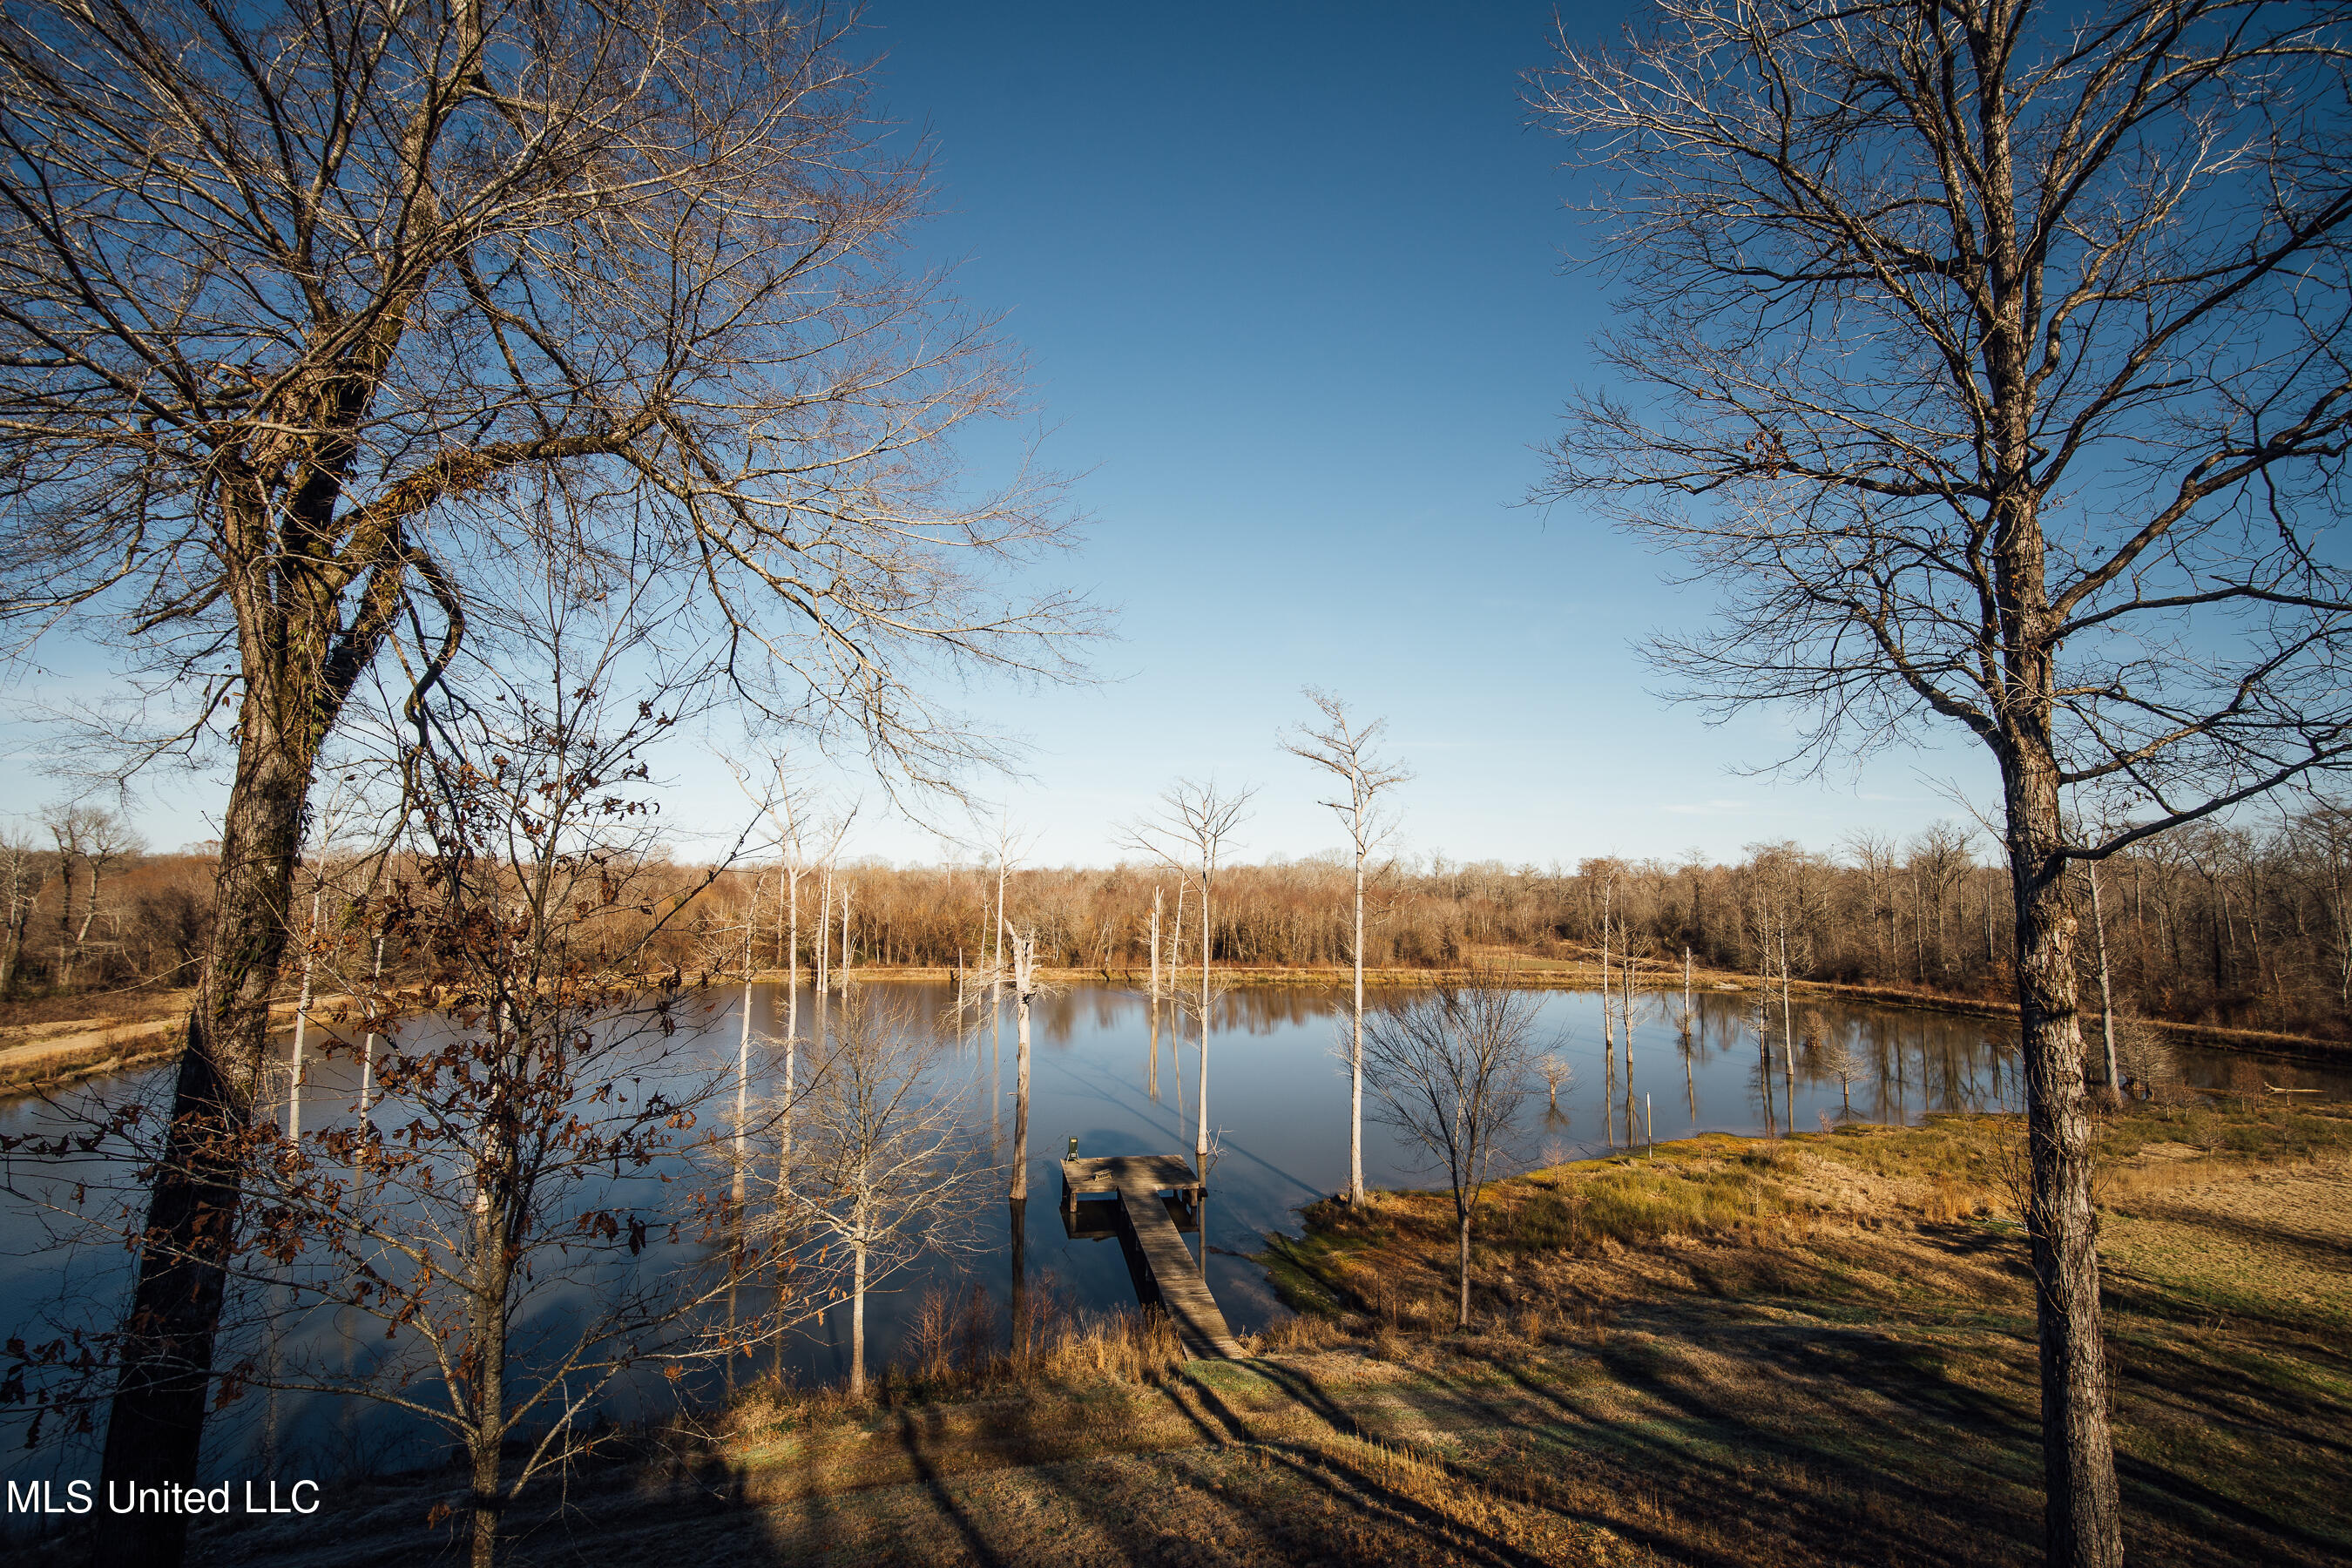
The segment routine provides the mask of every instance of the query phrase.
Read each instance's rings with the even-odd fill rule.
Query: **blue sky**
[[[1031,742],[1028,779],[993,788],[1051,862],[1116,859],[1117,829],[1179,773],[1262,786],[1243,855],[1304,854],[1338,842],[1305,766],[1276,749],[1276,731],[1307,714],[1300,686],[1321,686],[1390,721],[1393,748],[1420,775],[1400,799],[1409,844],[1455,858],[1567,863],[1591,854],[1730,855],[1753,839],[1794,837],[1825,847],[1856,826],[1902,833],[1957,810],[1927,780],[1989,776],[1963,747],[1895,755],[1821,781],[1747,779],[1730,770],[1777,756],[1786,736],[1769,712],[1711,729],[1696,710],[1662,705],[1632,642],[1705,617],[1706,595],[1664,584],[1666,563],[1580,514],[1523,506],[1568,389],[1597,374],[1585,347],[1608,307],[1600,279],[1560,267],[1580,236],[1563,143],[1528,124],[1518,77],[1547,59],[1554,12],[1544,4],[1119,6],[876,0],[866,14],[887,108],[934,147],[939,215],[914,237],[919,258],[958,264],[956,292],[1004,321],[1028,356],[1050,464],[1078,476],[1075,498],[1092,521],[1083,550],[1052,568],[1117,610],[1093,689],[970,693],[976,713]],[[202,837],[218,793],[174,785],[141,813],[158,845]],[[741,809],[716,767],[679,758],[680,818],[719,826]],[[35,771],[44,743],[20,724],[0,769],[0,813],[58,793]],[[902,859],[936,856],[935,838],[878,820],[852,847]],[[1570,32],[1613,30],[1619,11],[1570,13]],[[63,693],[37,679],[16,696]]]
[[[997,310],[1029,353],[1055,463],[1084,474],[1079,496],[1096,521],[1075,575],[1118,606],[1120,641],[1101,651],[1099,689],[989,701],[982,710],[1034,741],[1033,782],[1010,795],[1053,859],[1102,858],[1118,823],[1180,772],[1262,785],[1246,848],[1299,854],[1336,842],[1305,766],[1275,749],[1275,731],[1305,715],[1302,683],[1330,689],[1389,724],[1419,779],[1402,798],[1409,839],[1454,858],[1570,861],[1589,854],[1729,854],[1756,838],[1793,837],[1824,846],[1858,825],[1902,832],[1955,810],[1918,775],[1979,777],[1966,751],[1893,757],[1822,783],[1755,781],[1727,771],[1780,755],[1786,734],[1767,713],[1711,729],[1696,710],[1662,706],[1632,641],[1706,616],[1704,593],[1669,588],[1645,549],[1571,511],[1523,506],[1567,389],[1593,374],[1585,347],[1607,309],[1595,278],[1561,269],[1579,242],[1562,142],[1528,124],[1519,76],[1546,60],[1555,15],[1549,5],[972,7],[885,0],[870,8],[893,111],[933,135],[942,209],[922,243],[961,261],[960,292]],[[1570,30],[1616,27],[1615,7],[1568,16]]]

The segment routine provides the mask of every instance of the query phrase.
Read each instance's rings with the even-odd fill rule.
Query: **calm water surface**
[[[1637,996],[1628,1072],[1609,1063],[1598,994],[1551,991],[1541,998],[1544,1042],[1574,1068],[1552,1111],[1538,1086],[1523,1118],[1517,1167],[1602,1153],[1652,1131],[1660,1142],[1706,1130],[1749,1135],[1818,1129],[1840,1115],[1908,1124],[1934,1112],[2017,1110],[2021,1091],[2013,1047],[1998,1020],[1836,1004],[1799,1004],[1792,1060],[1784,1059],[1776,1009],[1767,1062],[1752,994],[1701,992],[1685,1030],[1680,994]],[[1209,1281],[1234,1328],[1245,1332],[1282,1311],[1252,1255],[1269,1231],[1296,1232],[1297,1207],[1344,1186],[1347,1171],[1346,994],[1332,988],[1242,988],[1216,1003],[1209,1047],[1208,1122],[1219,1148],[1205,1218]],[[1201,1113],[1198,1033],[1131,991],[1087,985],[1035,1004],[1024,1267],[1031,1283],[1081,1309],[1130,1305],[1133,1294],[1117,1242],[1067,1239],[1058,1218],[1058,1161],[1074,1137],[1082,1154],[1191,1153]],[[112,1317],[129,1274],[121,1247],[69,1237],[21,1196],[0,1211],[0,1329],[32,1339]],[[408,1419],[336,1397],[283,1395],[275,1413],[279,1472],[328,1478],[438,1458],[441,1440]],[[868,1304],[870,1365],[897,1356],[908,1320],[927,1287],[980,1282],[1001,1303],[1012,1280],[1009,1208],[1001,1174],[971,1220],[971,1249],[912,1271]],[[985,1022],[966,1031],[958,1073],[973,1084],[965,1114],[1001,1163],[1013,1159],[1014,1040],[1009,1004],[1000,1029]],[[2191,1083],[2258,1091],[2266,1084],[2352,1093],[2352,1074],[2267,1058],[2182,1050],[2181,1069]],[[0,1413],[0,1476],[94,1474],[87,1440],[46,1438],[26,1450],[23,1418]],[[212,1423],[206,1471],[250,1473],[270,1410],[256,1394]],[[1375,1119],[1367,1095],[1366,1181],[1383,1187],[1433,1185],[1440,1176]],[[835,1311],[787,1351],[787,1365],[801,1381],[832,1381],[846,1370],[846,1311]],[[347,1116],[357,1091],[346,1061],[316,1063],[303,1098],[306,1128]],[[736,991],[698,1015],[697,1047],[731,1062],[741,1025]],[[100,1168],[19,1166],[18,1188],[73,1207],[72,1185]],[[951,999],[946,986],[878,982],[869,992],[937,1017]],[[21,1134],[58,1121],[57,1109],[30,1098],[0,1103],[0,1133]],[[782,989],[759,986],[751,996],[755,1031],[782,1033]],[[110,1097],[168,1088],[161,1072],[94,1086]],[[323,1310],[299,1330],[316,1347],[347,1331]],[[615,1416],[642,1412],[656,1391],[638,1387],[614,1394]],[[1862,1069],[1851,1084],[1824,1069],[1841,1047]],[[809,1031],[813,1005],[803,991],[800,1015]]]

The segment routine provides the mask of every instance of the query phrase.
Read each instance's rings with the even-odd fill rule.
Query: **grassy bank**
[[[517,1562],[635,1564],[701,1559],[776,1563],[1994,1564],[2037,1559],[2040,1510],[2032,1302],[2011,1195],[2018,1131],[2009,1118],[1951,1118],[1913,1130],[1864,1127],[1775,1142],[1712,1137],[1660,1147],[1657,1158],[1563,1165],[1497,1185],[1474,1270],[1479,1327],[1451,1329],[1452,1257],[1440,1199],[1390,1194],[1367,1215],[1324,1206],[1270,1260],[1300,1316],[1253,1342],[1243,1363],[1181,1363],[1161,1331],[1123,1317],[1055,1317],[1016,1363],[949,1310],[872,1399],[762,1386],[713,1419],[622,1436],[604,1458],[531,1501]],[[2352,1508],[2340,1486],[2352,1409],[2352,1118],[2326,1110],[2178,1108],[2118,1117],[2101,1131],[2102,1240],[2128,1552],[2139,1563],[2318,1563],[2352,1556]],[[454,1471],[331,1489],[332,1532],[304,1520],[206,1529],[203,1562],[413,1563],[447,1548],[426,1511],[462,1494]]]
[[[2014,1196],[2021,1153],[2014,1118],[1948,1118],[1916,1130],[1860,1128],[1771,1142],[1715,1138],[1661,1147],[1657,1161],[1587,1162],[1500,1185],[1475,1274],[1483,1333],[1451,1335],[1451,1217],[1429,1196],[1388,1197],[1369,1215],[1321,1208],[1305,1241],[1277,1248],[1278,1276],[1294,1300],[1333,1331],[1417,1364],[1480,1360],[1543,1394],[1552,1412],[1538,1433],[1494,1436],[1491,1459],[1550,1451],[1558,1506],[1643,1540],[1669,1562],[2029,1562],[2038,1547],[2040,1510],[2032,1301]],[[2101,1130],[2099,1195],[2117,1440],[2129,1554],[2137,1563],[2317,1563],[2352,1554],[2352,1505],[2341,1485],[2343,1445],[2352,1435],[2352,1120],[2331,1111],[2157,1110],[2111,1121]]]

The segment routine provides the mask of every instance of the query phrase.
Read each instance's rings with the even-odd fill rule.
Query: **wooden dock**
[[[1200,1208],[1206,1191],[1189,1161],[1175,1154],[1064,1159],[1061,1208],[1066,1233],[1074,1238],[1103,1239],[1114,1236],[1120,1241],[1139,1302],[1164,1310],[1187,1352],[1197,1357],[1238,1358],[1243,1354],[1181,1233],[1201,1231]]]

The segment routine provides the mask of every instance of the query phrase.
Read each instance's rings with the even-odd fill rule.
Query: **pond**
[[[1526,1109],[1514,1169],[1599,1154],[1653,1134],[1660,1142],[1706,1130],[1749,1135],[1821,1128],[1839,1117],[1909,1124],[1932,1112],[2017,1110],[2022,1088],[2001,1020],[1831,1002],[1797,1003],[1792,1052],[1783,1053],[1777,1009],[1763,1049],[1753,993],[1699,992],[1685,1028],[1680,993],[1637,995],[1629,1053],[1618,1023],[1612,1063],[1596,993],[1542,993],[1542,1042],[1573,1069],[1552,1106],[1538,1085]],[[1246,1333],[1282,1311],[1254,1255],[1269,1231],[1296,1231],[1299,1206],[1344,1187],[1347,1172],[1346,993],[1333,988],[1236,987],[1213,1004],[1207,1118],[1216,1148],[1206,1209],[1207,1279],[1234,1330]],[[1198,1029],[1131,990],[1085,984],[1040,998],[1034,1008],[1028,1190],[1022,1262],[1031,1287],[1081,1310],[1131,1305],[1132,1289],[1118,1242],[1068,1238],[1060,1222],[1058,1162],[1074,1138],[1081,1154],[1191,1153],[1200,1118]],[[208,1427],[206,1473],[250,1473],[265,1444],[281,1473],[330,1478],[437,1460],[446,1441],[413,1419],[335,1396],[247,1394]],[[120,1302],[129,1261],[120,1244],[68,1236],[21,1197],[0,1213],[0,1329],[37,1342],[72,1325],[103,1325]],[[901,1275],[891,1292],[868,1300],[869,1364],[892,1361],[925,1289],[980,1284],[1001,1305],[1012,1281],[1011,1215],[1002,1173],[969,1220],[966,1248]],[[969,1089],[963,1115],[1000,1164],[1013,1157],[1014,1035],[1009,1001],[1001,1020],[965,1030],[953,1071]],[[2352,1073],[2271,1058],[2182,1049],[2175,1053],[2186,1081],[2260,1092],[2267,1086],[2352,1091]],[[89,1439],[55,1431],[27,1450],[22,1414],[7,1414],[0,1436],[0,1476],[94,1474]],[[1376,1117],[1367,1096],[1365,1178],[1374,1187],[1428,1186],[1443,1178]],[[847,1367],[846,1312],[832,1311],[787,1349],[785,1365],[802,1384],[838,1380]],[[740,1033],[741,991],[712,994],[689,1018],[689,1047],[731,1062]],[[315,1065],[303,1095],[306,1127],[349,1114],[357,1093],[352,1063],[331,1058]],[[19,1191],[47,1193],[68,1210],[96,1164],[29,1171],[18,1162]],[[952,998],[945,985],[876,981],[867,993],[939,1017]],[[60,1111],[37,1097],[0,1103],[0,1133],[20,1134],[57,1123]],[[782,988],[760,985],[750,995],[755,1032],[773,1037],[782,1029]],[[161,1072],[93,1086],[112,1098],[166,1087]],[[639,1387],[615,1395],[610,1415],[637,1415],[662,1390]],[[299,1331],[320,1342],[351,1329],[315,1312]],[[803,990],[799,1013],[808,1031],[814,1005]]]

